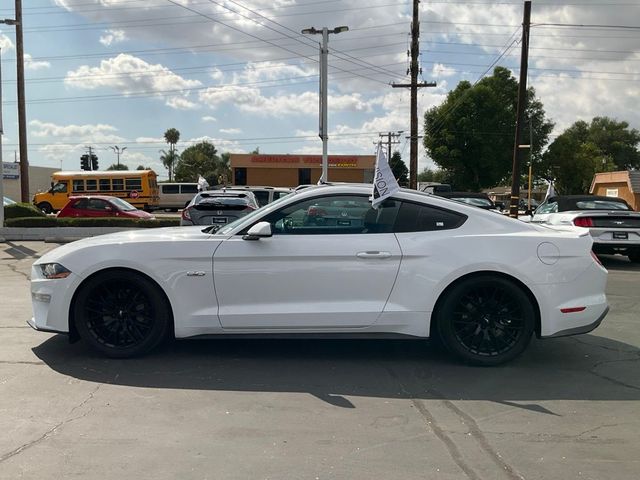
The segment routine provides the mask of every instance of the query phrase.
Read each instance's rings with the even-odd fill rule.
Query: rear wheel
[[[42,211],[47,214],[49,214],[53,212],[53,209],[50,203],[46,202],[42,202],[36,205]]]
[[[535,325],[535,310],[527,294],[518,286],[508,279],[491,275],[482,275],[463,280],[447,292],[436,313],[436,322],[438,336],[447,349],[467,363],[483,366],[497,365],[511,360],[522,353],[530,341]]]
[[[169,304],[159,287],[146,277],[131,271],[121,270],[113,270],[94,276],[81,286],[76,298],[73,311],[76,328],[81,337],[93,347],[109,357],[120,358],[138,356],[151,350],[167,337],[171,316]]]

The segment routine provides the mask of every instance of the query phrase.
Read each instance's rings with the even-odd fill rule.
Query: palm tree
[[[177,158],[176,151],[176,145],[178,142],[180,137],[180,133],[176,128],[171,128],[164,132],[164,137],[165,141],[169,144],[170,148],[171,156],[166,159],[167,163],[161,158],[162,162],[169,171],[169,180],[172,181],[172,177],[173,169],[175,162]],[[166,158],[166,152],[164,152],[165,156]]]
[[[161,155],[160,159],[164,167],[168,170],[170,183],[173,179],[173,171],[176,163],[179,157],[175,150],[170,150],[168,151],[164,150],[160,150]]]

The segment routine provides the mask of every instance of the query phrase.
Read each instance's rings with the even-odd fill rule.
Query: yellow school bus
[[[70,196],[83,195],[108,195],[124,199],[138,208],[146,210],[153,210],[158,208],[159,196],[156,173],[151,170],[137,170],[131,171],[115,170],[113,171],[82,171],[78,172],[72,171],[67,172],[63,171],[53,173],[51,179],[51,187],[48,191],[35,194],[33,200],[34,205],[47,213],[58,211],[64,207]]]

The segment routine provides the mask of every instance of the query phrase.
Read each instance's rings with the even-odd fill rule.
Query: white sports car
[[[512,359],[524,350],[533,334],[548,337],[586,333],[597,327],[608,311],[605,289],[607,272],[591,253],[592,240],[586,229],[559,231],[518,221],[454,201],[410,190],[401,190],[376,209],[370,208],[371,185],[323,185],[298,191],[225,226],[171,228],[125,232],[86,239],[62,246],[41,257],[32,267],[33,318],[28,323],[37,330],[68,333],[72,339],[81,338],[110,357],[128,357],[149,351],[171,334],[177,338],[217,335],[272,335],[365,336],[436,337],[455,355],[472,364],[493,365]]]

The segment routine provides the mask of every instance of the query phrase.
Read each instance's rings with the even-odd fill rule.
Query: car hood
[[[117,246],[120,248],[126,244],[153,243],[164,242],[175,242],[195,240],[203,240],[212,239],[214,235],[202,233],[203,226],[196,226],[194,227],[173,227],[130,230],[87,238],[63,245],[47,253],[34,263],[39,264],[53,262],[57,262],[64,258],[92,248],[98,248],[102,249],[106,246]],[[220,241],[224,238],[220,236]]]

